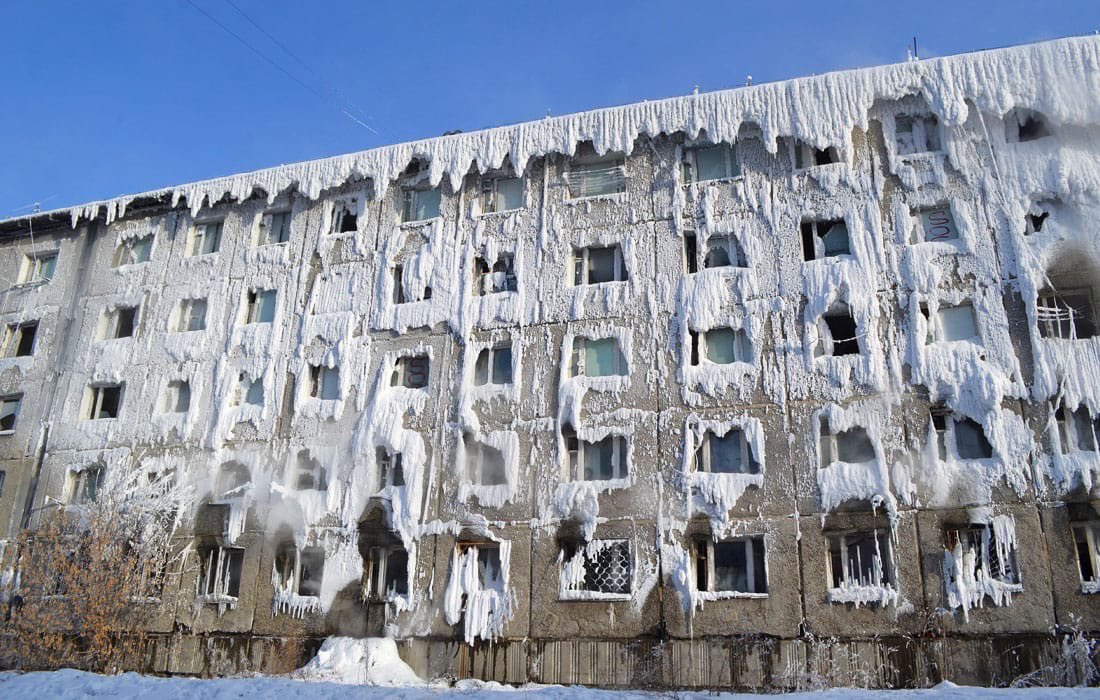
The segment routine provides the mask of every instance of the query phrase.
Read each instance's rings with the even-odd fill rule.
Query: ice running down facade
[[[156,670],[199,674],[265,668],[275,639],[389,635],[419,675],[568,683],[781,686],[818,664],[874,670],[883,683],[1002,682],[1043,662],[1054,649],[1056,625],[1100,625],[1100,39],[1089,36],[598,110],[249,173],[0,222],[4,346],[0,363],[0,515],[9,538],[50,507],[74,508],[145,478],[190,494],[175,535],[188,556],[158,603]]]

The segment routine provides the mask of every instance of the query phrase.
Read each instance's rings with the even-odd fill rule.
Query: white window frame
[[[56,271],[56,265],[59,255],[59,251],[47,251],[42,253],[29,253],[24,256],[20,272],[19,281],[20,285],[28,285],[44,284],[51,281]]]
[[[266,400],[266,393],[262,376],[257,378],[253,378],[245,372],[241,372],[238,377],[231,399],[231,406],[238,406],[247,405],[251,406],[262,407]],[[260,395],[259,393],[260,403],[255,403],[248,399],[253,394],[253,390],[258,384]]]
[[[822,415],[819,419],[819,438],[818,442],[819,462],[819,468],[825,468],[836,462],[840,462],[838,435],[857,430],[863,432],[864,437],[871,446],[874,454],[874,444],[865,426],[853,425],[845,430],[833,431],[828,420]]]
[[[845,217],[837,219],[808,219],[801,222],[799,232],[803,248],[803,262],[812,262],[832,258],[838,258],[846,255],[854,257],[852,233]],[[826,253],[824,238],[836,223],[843,225],[846,234],[847,252],[839,253]],[[805,227],[810,226],[810,237],[809,241],[813,247],[813,257],[807,260],[805,257],[807,241]]]
[[[354,233],[358,231],[360,220],[362,213],[360,207],[360,199],[356,196],[349,196],[347,197],[340,197],[333,200],[332,209],[332,221],[330,227],[329,233],[334,234]],[[343,230],[345,217],[350,214],[355,217],[355,225],[347,230]]]
[[[894,567],[892,545],[889,532],[878,528],[863,530],[853,530],[837,533],[829,533],[827,537],[828,550],[827,565],[827,587],[834,590],[838,588],[835,584],[837,578],[833,558],[835,547],[839,547],[841,567],[839,588],[877,586],[896,590],[896,574]],[[848,554],[849,539],[855,536],[864,537],[873,535],[876,546],[876,555],[881,567],[882,577],[879,582],[865,581],[859,578],[859,572],[852,576]],[[874,570],[874,559],[870,565]]]
[[[281,245],[289,242],[291,234],[292,212],[288,209],[281,209],[263,213],[260,219],[257,228],[254,246],[259,247],[271,245]]]
[[[570,377],[590,377],[595,378],[625,376],[629,373],[629,362],[617,336],[611,336],[596,338],[591,338],[577,334],[573,339],[570,364]],[[615,347],[615,367],[613,373],[601,375],[588,375],[586,357],[588,343],[611,341]]]
[[[319,597],[323,583],[324,565],[325,560],[323,547],[308,547],[302,548],[290,542],[281,544],[276,551],[273,567],[278,586],[277,590],[290,592],[303,597]],[[307,552],[311,555],[321,552],[320,565],[320,577],[313,582],[316,587],[316,592],[303,592],[302,588],[304,581],[302,574],[303,568],[303,558]],[[283,567],[278,566],[282,563]]]
[[[709,429],[704,432],[695,450],[695,455],[694,465],[697,472],[712,474],[735,474],[754,475],[762,472],[762,465],[756,460],[746,432],[740,427],[731,427],[727,432],[722,434],[723,438],[734,432],[740,434],[739,445],[742,471],[734,472],[712,472],[712,440],[719,438],[714,431]],[[756,472],[752,471],[753,463],[757,467]]]
[[[370,601],[378,602],[391,600],[396,597],[408,595],[408,554],[403,545],[397,544],[372,545],[369,550],[364,574],[366,593],[366,598]],[[391,579],[390,570],[391,560],[395,554],[404,554],[406,562],[406,568],[402,571],[400,576]],[[405,581],[404,590],[400,592],[395,584],[399,581]]]
[[[767,551],[764,535],[747,535],[747,536],[715,541],[713,537],[708,536],[695,538],[693,544],[694,548],[693,557],[695,568],[696,582],[698,582],[700,565],[706,565],[705,577],[706,587],[699,592],[730,594],[739,597],[768,598]],[[717,582],[715,549],[719,545],[738,545],[744,545],[746,561],[746,577],[750,590],[740,591],[733,589],[716,589]],[[756,572],[755,549],[758,545],[763,551],[764,571]],[[699,557],[701,548],[705,556]]]
[[[429,355],[425,354],[407,355],[396,358],[390,382],[390,387],[400,387],[413,390],[426,390],[430,383],[431,373],[431,360]],[[409,386],[410,374],[413,367],[418,367],[423,364],[423,384],[418,386]]]
[[[518,280],[515,270],[515,261],[513,253],[500,253],[491,267],[481,256],[475,258],[475,270],[474,291],[477,296],[488,296],[493,294],[514,292],[518,291]],[[497,275],[503,275],[503,285],[498,285]],[[494,270],[499,265],[503,265],[505,269],[501,273]]]
[[[843,162],[838,149],[834,146],[827,146],[823,149],[819,149],[800,139],[790,138],[788,142],[792,167],[795,172],[802,172],[815,168]],[[825,153],[828,162],[817,164],[817,152]]]
[[[971,342],[982,346],[981,330],[978,321],[978,317],[973,304],[970,300],[965,300],[957,304],[948,304],[940,305],[937,309],[933,330],[935,342],[950,343]],[[954,339],[950,340],[946,338],[946,325],[943,320],[945,312],[962,312],[969,308],[970,317],[976,333],[968,338]]]
[[[278,289],[263,289],[257,288],[247,290],[245,297],[245,324],[273,323],[278,314]],[[271,318],[265,319],[261,317],[264,305],[263,300],[267,298],[271,294],[274,298],[271,309]]]
[[[114,389],[118,390],[117,414],[121,414],[122,404],[124,396],[124,384],[94,384],[88,386],[85,403],[86,410],[82,413],[86,420],[116,420],[119,415],[100,417],[99,415],[102,410],[105,392]]]
[[[682,158],[682,170],[685,184],[692,184],[706,182],[716,182],[735,179],[742,175],[736,145],[725,142],[714,144],[698,144],[684,147]],[[725,168],[724,175],[714,178],[700,179],[697,158],[699,152],[711,149],[721,149],[724,160]]]
[[[626,192],[627,180],[625,161],[625,156],[605,156],[588,156],[576,158],[570,161],[566,178],[568,199],[575,200],[618,195]],[[601,181],[607,182],[608,187],[601,187]],[[605,189],[614,191],[601,191]]]
[[[144,264],[150,261],[155,238],[154,233],[149,233],[143,236],[123,240],[116,248],[112,262],[112,267],[117,268],[130,265]],[[143,253],[143,259],[140,258]]]
[[[309,397],[320,400],[339,400],[342,396],[342,388],[340,378],[340,368],[326,365],[319,365],[309,364]],[[331,388],[333,386],[327,382],[335,382],[336,396],[325,396],[325,387]]]
[[[404,475],[403,457],[401,452],[392,452],[383,447],[379,447],[376,451],[378,486],[377,493],[388,489],[405,486],[406,482]]]
[[[1074,550],[1082,592],[1089,593],[1100,593],[1100,522],[1071,522],[1071,534],[1073,538]],[[1081,561],[1079,534],[1084,536],[1084,543],[1088,551],[1090,565],[1092,573],[1092,579],[1085,579]]]
[[[1005,562],[1000,562],[1000,573],[995,572],[993,554],[997,549],[994,530],[991,524],[984,523],[950,526],[945,528],[945,548],[949,553],[955,550],[948,544],[952,541],[962,544],[964,552],[973,554],[976,567],[985,571],[989,578],[1006,585],[1015,586],[1022,585],[1022,578],[1018,563],[1018,545],[1014,545],[1007,550],[1010,560],[1006,568]],[[960,533],[981,534],[981,541],[977,552],[973,552],[973,545],[968,538],[964,541]]]
[[[191,257],[215,254],[219,252],[221,241],[224,231],[224,219],[198,220],[192,225],[187,246],[187,257]],[[212,245],[208,242],[212,240]]]
[[[180,301],[177,314],[175,329],[175,333],[198,332],[205,331],[206,327],[206,318],[209,308],[208,300],[205,298],[185,298]],[[195,312],[201,306],[202,312],[201,316],[196,317]],[[190,328],[198,318],[198,328]]]
[[[523,210],[526,205],[526,199],[525,182],[523,176],[493,175],[486,175],[479,178],[479,196],[482,214],[492,214]],[[519,181],[520,191],[520,199],[519,206],[506,209],[501,208],[501,196],[499,192],[500,181]]]
[[[979,423],[965,417],[958,417],[950,410],[941,406],[933,406],[930,410],[930,418],[933,429],[936,433],[937,447],[937,456],[940,461],[946,461],[949,455],[953,455],[960,460],[989,459],[985,457],[963,457],[960,453],[957,438],[957,424],[965,420],[970,420],[976,424],[988,444],[988,438],[985,434],[984,427]],[[937,419],[943,423],[943,427],[936,425]],[[991,447],[991,455],[995,452]]]
[[[566,461],[567,479],[576,482],[585,481],[589,482],[612,481],[621,480],[629,478],[630,470],[629,459],[630,447],[626,436],[611,433],[596,442],[589,442],[582,439],[574,432],[568,431],[563,436]],[[584,479],[585,453],[587,448],[591,448],[608,439],[612,440],[612,452],[611,477],[607,479]]]
[[[201,599],[209,599],[218,600],[227,599],[238,600],[240,593],[239,587],[242,581],[244,572],[244,549],[239,547],[219,546],[207,547],[199,549],[200,565],[200,575],[197,581],[197,596]],[[229,590],[231,581],[233,560],[239,556],[240,570],[238,578],[238,589],[235,596]]]
[[[1100,452],[1100,416],[1095,416],[1089,413],[1086,405],[1080,404],[1074,412],[1069,410],[1063,405],[1052,407],[1058,431],[1061,453],[1065,454],[1075,451]],[[1088,427],[1088,433],[1082,436],[1082,416],[1087,419]]]
[[[515,380],[515,355],[513,346],[509,344],[502,344],[483,348],[478,351],[475,357],[473,379],[475,386],[484,386],[488,385],[501,386],[508,386],[513,384]],[[509,358],[508,382],[497,382],[494,370],[496,366],[497,355],[508,352]]]
[[[184,379],[172,379],[167,382],[165,386],[164,396],[161,407],[161,414],[185,414],[190,411],[191,395],[190,383]],[[181,396],[185,387],[187,394],[187,407],[182,411],[178,410]]]
[[[703,331],[695,330],[689,330],[690,340],[694,345],[691,359],[698,360],[690,364],[694,366],[700,366],[704,363],[725,366],[738,362],[753,363],[752,344],[744,328],[735,328],[727,326],[718,326]],[[722,363],[712,360],[709,356],[709,336],[712,332],[730,330],[734,332],[734,360],[730,363]],[[746,357],[746,348],[749,353]]]
[[[573,286],[595,286],[629,281],[629,271],[626,266],[622,246],[618,243],[610,245],[597,245],[574,248],[573,255]],[[591,271],[589,265],[591,249],[608,249],[612,249],[614,257],[614,279],[603,282],[590,282]]]
[[[1086,297],[1089,314],[1088,322],[1095,326],[1097,318],[1095,306],[1091,289],[1086,287],[1061,290],[1050,290],[1040,291],[1037,295],[1035,308],[1037,329],[1041,338],[1050,339],[1076,340],[1080,338],[1077,319],[1082,315],[1064,299],[1070,297]]]
[[[7,358],[24,357],[29,357],[33,356],[36,348],[38,332],[40,324],[38,320],[19,322],[6,325],[3,349],[3,357]],[[30,352],[20,353],[18,349],[22,346],[27,329],[33,328],[33,334],[30,343]]]
[[[467,471],[467,477],[472,485],[483,486],[504,486],[509,484],[507,463],[503,449],[479,441],[470,436],[463,436],[463,442]],[[502,479],[499,483],[490,484],[485,482],[485,455],[488,450],[492,450],[500,455],[500,459],[503,470]]]
[[[117,340],[136,337],[140,328],[141,318],[141,305],[120,306],[105,310],[102,316],[99,335],[99,340]],[[121,331],[122,312],[132,312],[131,333],[128,335],[118,335]]]
[[[70,471],[65,500],[68,505],[82,506],[94,504],[99,500],[99,495],[102,491],[106,475],[106,468],[101,464],[95,464],[82,469]],[[94,484],[93,492],[89,495],[88,488],[90,484]]]

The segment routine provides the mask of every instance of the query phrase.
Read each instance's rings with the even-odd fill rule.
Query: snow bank
[[[294,673],[294,677],[306,680],[319,680],[350,684],[397,686],[420,685],[425,684],[400,657],[394,640],[386,638],[357,639],[346,637],[330,637],[324,641],[316,656],[302,668]]]

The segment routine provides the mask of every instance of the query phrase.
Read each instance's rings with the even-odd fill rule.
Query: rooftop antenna
[[[753,78],[751,74],[746,76],[746,86],[751,86],[753,83]]]
[[[911,60],[915,61],[919,60],[919,57],[917,45],[917,38],[914,34],[913,39],[911,53]]]

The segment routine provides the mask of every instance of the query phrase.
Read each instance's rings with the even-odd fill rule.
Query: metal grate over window
[[[592,554],[585,551],[585,570],[584,589],[593,592],[620,594],[629,594],[631,583],[631,563],[628,541],[611,541]]]

